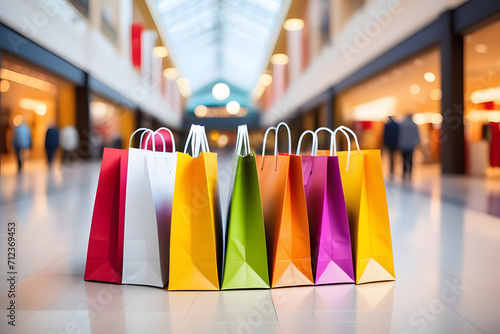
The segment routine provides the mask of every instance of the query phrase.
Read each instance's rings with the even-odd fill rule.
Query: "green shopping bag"
[[[246,125],[238,126],[238,133],[236,145],[235,168],[233,167],[233,178],[234,182],[230,191],[228,221],[226,235],[226,250],[222,290],[233,289],[269,288],[269,282],[265,230],[264,225],[255,154],[250,152],[249,139]]]

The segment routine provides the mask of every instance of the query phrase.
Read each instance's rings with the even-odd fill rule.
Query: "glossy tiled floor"
[[[434,171],[417,172],[412,184],[395,181],[387,183],[387,193],[390,211],[397,281],[362,285],[340,285],[244,291],[202,292],[170,292],[157,288],[103,284],[82,281],[88,236],[99,165],[95,163],[68,166],[48,172],[29,165],[23,176],[4,175],[1,180],[0,224],[1,228],[0,273],[0,333],[309,333],[500,333],[500,325],[500,204],[497,200],[500,190],[499,179],[439,178]],[[8,301],[6,226],[9,220],[17,223],[17,282],[16,292],[17,318],[15,329],[7,325],[6,309]]]

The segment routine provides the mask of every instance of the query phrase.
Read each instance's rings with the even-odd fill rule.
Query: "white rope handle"
[[[262,156],[266,155],[265,154],[266,143],[268,134],[271,130],[276,130],[276,127],[269,127],[266,131],[264,136],[262,152]]]
[[[187,138],[183,152],[186,154],[189,143],[191,143],[191,151],[193,157],[199,157],[200,151],[205,152],[210,152],[208,141],[205,130],[204,126],[201,126],[192,124]]]
[[[317,137],[316,133],[311,130],[307,130],[303,132],[299,138],[298,144],[297,146],[296,155],[300,155],[300,153],[302,141],[305,135],[310,134],[308,133],[312,134],[313,138],[312,144],[311,155],[313,155],[314,150],[317,145]]]
[[[315,146],[313,155],[315,156],[317,155],[318,147],[318,141],[319,143],[318,137],[318,133],[321,131],[327,131],[331,134],[330,149],[330,156],[336,155],[336,131],[333,131],[329,128],[323,127],[319,127],[321,128],[316,129],[315,133],[316,135],[316,146]],[[350,152],[350,141],[349,136],[344,130],[340,129],[339,129],[346,137],[348,145],[349,150]]]
[[[244,125],[244,138],[246,141],[247,154],[249,154],[251,153],[250,140],[247,125]]]
[[[198,131],[200,143],[200,148],[202,152],[210,152],[210,150],[207,136],[206,135],[205,127],[203,126],[199,126],[199,133]]]
[[[154,152],[156,152],[156,142],[155,138],[157,134],[158,135],[162,141],[163,147],[163,151],[161,152],[166,152],[166,145],[164,137],[156,131],[154,132],[151,131],[148,135],[146,139],[145,145],[145,149],[147,150],[147,146],[150,138],[153,137],[152,142],[152,147]]]
[[[192,153],[194,153],[193,150],[194,147],[192,142],[193,140],[193,135],[196,130],[196,128],[199,126],[192,124],[190,128],[190,130],[186,139],[185,145],[183,153],[186,154],[187,154],[187,149],[189,144],[191,143],[192,151]]]
[[[321,127],[317,129],[316,129],[314,133],[318,137],[318,133],[321,131],[326,131],[330,132],[331,136],[330,141],[330,156],[334,155],[333,154],[334,138],[334,132],[329,128],[325,127]],[[320,140],[317,138],[316,145],[314,148],[313,153],[314,157],[315,155],[316,157],[319,144],[318,141]]]
[[[172,153],[175,153],[176,149],[175,140],[174,136],[171,130],[165,127],[159,127],[155,132],[155,133],[159,133],[162,129],[163,130],[167,131],[170,135],[172,143]]]
[[[132,145],[132,142],[134,135],[140,131],[144,131],[141,135],[140,139],[139,148],[143,147],[142,146],[142,143],[143,137],[146,132],[154,132],[150,129],[146,128],[138,128],[138,129],[134,131],[130,137],[129,142],[129,147],[133,146]]]
[[[362,154],[361,150],[360,149],[358,140],[356,134],[352,130],[345,126],[340,126],[335,129],[333,133],[334,143],[334,152],[335,156],[337,155],[336,136],[337,131],[340,131],[346,136],[348,144],[348,151],[346,163],[346,171],[350,170],[349,169],[350,158],[351,152],[351,147],[350,138],[348,133],[349,133],[354,137],[358,152],[358,153]]]
[[[292,150],[291,149],[291,132],[289,127],[285,122],[281,122],[276,126],[275,139],[274,156],[277,156],[278,154],[278,139],[279,129],[281,126],[285,126],[287,130],[288,136],[288,154],[291,154]]]
[[[248,132],[247,127],[246,125],[239,125],[238,128],[235,153],[237,155],[245,156],[249,154],[250,154],[250,149]]]
[[[360,148],[357,136],[356,135],[353,130],[345,126],[341,125],[334,130],[334,137],[335,139],[336,132],[344,130],[350,133],[353,137],[355,141],[358,152],[358,153],[362,153],[360,149]],[[334,146],[334,152],[335,156],[337,154],[337,150],[335,144]]]

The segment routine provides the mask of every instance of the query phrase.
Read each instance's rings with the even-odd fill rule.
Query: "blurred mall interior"
[[[391,333],[500,333],[500,321],[500,157],[500,0],[1,0],[0,5],[0,130],[1,198],[1,333],[42,333],[205,333]],[[83,281],[85,257],[103,147],[128,148],[130,135],[139,128],[167,127],[173,131],[178,151],[183,148],[191,123],[205,126],[211,149],[219,155],[219,170],[232,163],[238,125],[248,125],[251,149],[261,155],[264,131],[282,121],[290,124],[294,151],[302,131],[345,125],[356,131],[362,149],[381,149],[393,243],[396,281],[362,285],[335,285],[281,289],[210,292],[171,292],[137,286],[111,285],[110,300],[102,303],[104,285]],[[16,221],[18,234],[17,327],[8,326],[5,315],[8,303],[7,222]],[[389,120],[412,123],[419,129],[411,149],[413,172],[405,175],[407,159],[385,130]],[[322,133],[318,145],[327,148],[330,139]],[[280,132],[280,147],[285,151],[286,139]],[[272,308],[261,310],[257,305],[270,302]],[[275,140],[267,140],[267,152],[271,152]],[[222,206],[228,200],[221,189]],[[312,147],[307,137],[302,147]]]

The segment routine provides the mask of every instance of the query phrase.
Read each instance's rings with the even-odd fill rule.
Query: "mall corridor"
[[[211,291],[169,291],[144,286],[114,285],[83,281],[88,238],[99,167],[98,162],[78,164],[50,172],[37,170],[18,177],[2,177],[2,214],[18,222],[18,322],[15,332],[2,323],[2,333],[273,333],[495,333],[500,325],[500,290],[498,284],[500,257],[500,214],[497,209],[496,215],[487,209],[474,207],[475,199],[490,199],[498,209],[500,182],[478,190],[476,185],[456,176],[443,180],[433,179],[433,191],[429,194],[395,180],[386,184],[397,281],[359,285],[346,284],[259,290]],[[2,274],[2,304],[7,298],[8,283]],[[416,183],[429,181],[430,176],[422,176]],[[2,263],[3,274],[7,267]]]
[[[363,333],[500,333],[500,1],[479,0],[0,0],[0,333],[113,333],[295,333],[300,334]]]

